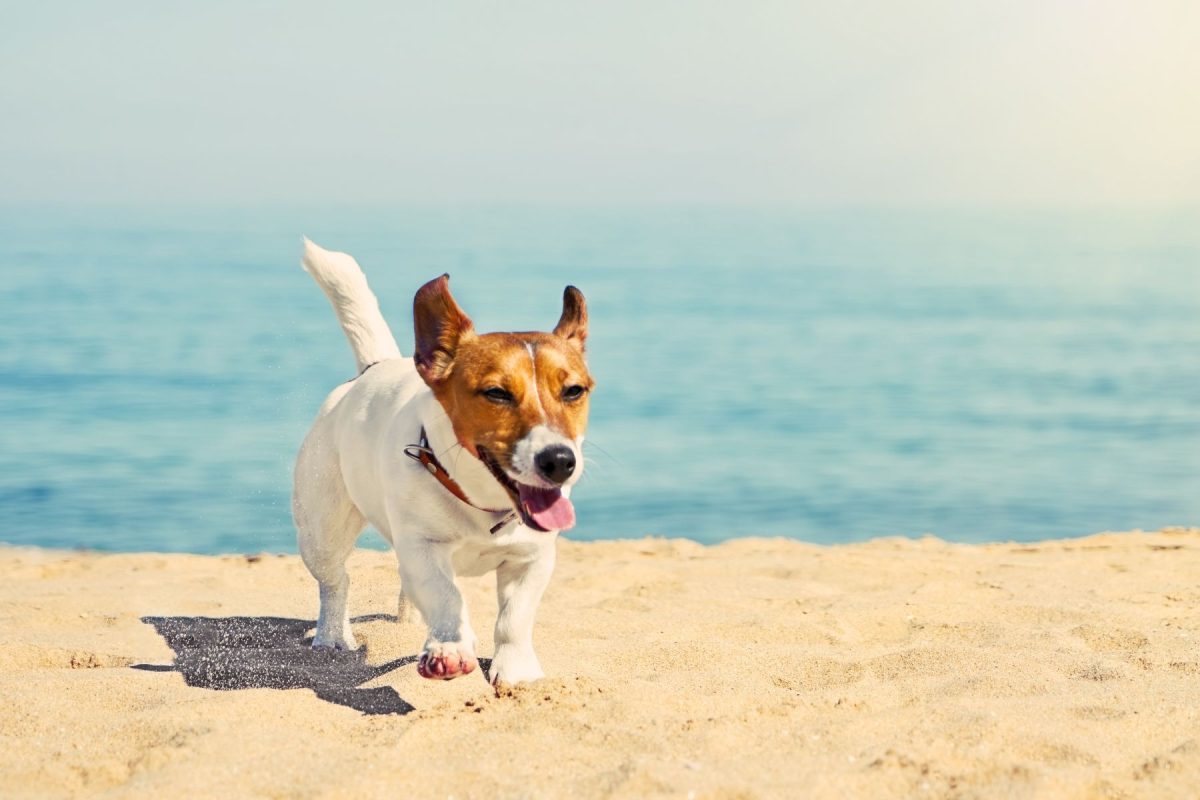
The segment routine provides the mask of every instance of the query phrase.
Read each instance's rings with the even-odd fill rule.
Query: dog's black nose
[[[576,460],[574,452],[571,448],[565,445],[553,445],[542,450],[535,458],[535,464],[539,473],[548,480],[557,484],[563,484],[573,473],[576,466]]]

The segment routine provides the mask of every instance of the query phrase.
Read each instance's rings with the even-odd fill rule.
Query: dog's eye
[[[586,392],[585,387],[578,385],[572,385],[564,388],[562,392],[562,398],[568,402],[580,399]]]
[[[482,390],[481,394],[490,401],[499,404],[509,404],[515,401],[512,394],[503,388],[497,387],[492,387],[487,389]]]

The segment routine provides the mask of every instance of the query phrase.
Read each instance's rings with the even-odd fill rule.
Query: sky
[[[1012,0],[785,2],[625,2],[227,2],[0,2],[0,204],[139,204],[406,203],[916,205],[1193,206],[1200,195],[1200,1]]]

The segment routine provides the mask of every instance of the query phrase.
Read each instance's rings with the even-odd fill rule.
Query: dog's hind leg
[[[357,645],[351,629],[348,602],[349,578],[344,565],[366,523],[365,518],[351,500],[345,487],[335,453],[321,442],[319,433],[315,428],[302,447],[296,463],[293,514],[298,534],[298,543],[303,561],[319,585],[320,609],[313,646],[349,650],[356,649]]]

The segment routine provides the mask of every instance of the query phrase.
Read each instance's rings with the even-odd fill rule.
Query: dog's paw
[[[495,686],[502,684],[514,685],[519,683],[535,681],[544,677],[539,661],[531,648],[524,649],[509,645],[501,645],[497,649],[489,667],[489,680]]]
[[[350,630],[350,625],[348,621],[347,624],[325,626],[317,625],[317,635],[312,637],[312,648],[322,648],[330,650],[359,650],[359,640],[354,638],[354,631]]]
[[[478,666],[478,661],[472,649],[462,642],[432,642],[427,644],[419,659],[417,667],[419,674],[426,679],[448,680],[473,672]]]
[[[353,651],[359,648],[358,642],[347,625],[344,631],[323,631],[318,629],[312,642],[312,647],[316,649],[320,648],[344,651]]]

